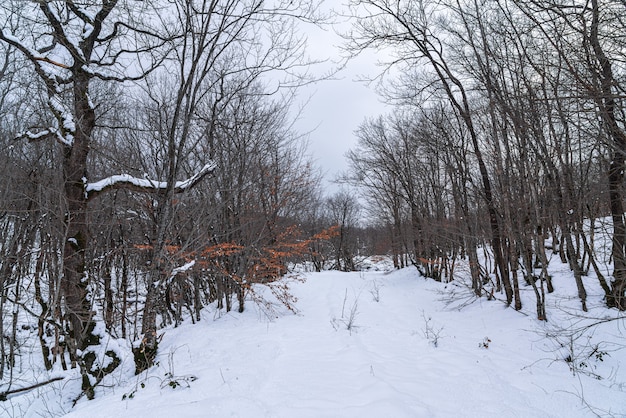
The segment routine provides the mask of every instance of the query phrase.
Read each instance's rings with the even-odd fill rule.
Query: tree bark
[[[77,123],[72,146],[64,146],[63,153],[63,171],[64,191],[67,207],[65,219],[66,235],[64,247],[62,288],[65,299],[66,316],[69,323],[73,346],[70,350],[75,358],[77,350],[84,350],[89,343],[94,341],[88,335],[94,325],[90,302],[87,296],[88,279],[86,275],[86,262],[85,258],[89,232],[87,221],[87,197],[85,193],[85,180],[87,176],[87,158],[92,131],[95,126],[95,113],[89,102],[88,94],[89,76],[81,70],[75,72],[74,95],[74,113]]]
[[[608,172],[609,194],[611,215],[613,223],[612,252],[614,267],[614,281],[612,285],[611,297],[607,298],[607,304],[611,307],[616,307],[621,310],[626,310],[626,223],[624,219],[623,188],[626,153],[626,133],[620,128],[616,114],[616,104],[613,89],[615,82],[611,62],[603,50],[599,37],[600,13],[598,0],[591,0],[592,21],[590,29],[589,40],[599,67],[598,77],[600,90],[596,101],[600,110],[600,114],[612,141],[611,152],[611,160]]]

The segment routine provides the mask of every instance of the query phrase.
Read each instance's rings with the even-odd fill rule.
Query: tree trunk
[[[624,219],[623,192],[626,145],[626,133],[620,128],[616,114],[616,104],[613,89],[615,82],[611,62],[604,52],[599,37],[600,13],[598,0],[591,0],[592,12],[592,22],[590,28],[589,40],[600,68],[596,70],[599,82],[600,91],[596,101],[600,110],[600,115],[605,125],[612,143],[610,149],[612,154],[608,174],[608,179],[610,206],[613,223],[612,252],[614,267],[614,280],[612,288],[611,297],[607,299],[607,306],[616,307],[621,310],[626,310],[626,296],[624,292],[626,285],[626,224]]]
[[[587,312],[586,300],[587,294],[584,285],[582,281],[582,271],[577,259],[575,249],[572,238],[570,230],[564,230],[563,235],[563,239],[565,240],[567,257],[570,267],[573,272],[578,291],[578,295],[581,301],[582,309],[583,311]],[[564,225],[561,227],[566,228],[566,226]]]
[[[416,266],[422,275],[429,277],[429,272],[427,263],[424,262],[425,258],[423,252],[423,247],[422,243],[423,239],[422,234],[422,226],[418,207],[412,200],[410,205],[411,209],[411,220],[414,257]]]
[[[66,236],[63,252],[63,269],[62,288],[65,299],[66,315],[70,325],[70,333],[73,345],[71,349],[72,355],[76,356],[76,350],[84,350],[91,341],[88,335],[93,327],[91,307],[87,295],[88,279],[86,275],[86,262],[85,257],[88,239],[87,208],[87,197],[85,191],[85,180],[87,176],[87,158],[91,134],[95,125],[95,114],[93,108],[89,105],[88,90],[89,77],[81,72],[77,72],[74,87],[74,112],[77,125],[72,146],[64,146],[63,159],[63,172],[64,190],[67,207],[65,220]]]

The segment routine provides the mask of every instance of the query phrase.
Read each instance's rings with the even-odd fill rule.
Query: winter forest
[[[381,274],[371,281],[371,300],[391,304],[383,312],[417,317],[430,350],[437,350],[451,325],[436,326],[418,304],[400,312],[400,302],[379,297],[396,286],[425,286],[448,294],[444,298],[459,309],[493,302],[502,328],[517,327],[519,316],[541,328],[563,320],[572,326],[559,328],[569,357],[567,377],[612,354],[611,390],[626,398],[624,338],[626,302],[626,2],[615,0],[347,0],[335,3],[321,0],[3,0],[0,4],[0,314],[0,416],[60,416],[120,386],[124,376],[146,376],[167,362],[168,333],[190,324],[185,338],[224,332],[215,319],[241,315],[242,321],[259,321],[248,310],[306,316],[299,305],[318,276],[365,280],[374,260],[384,260],[390,282]],[[391,110],[353,127],[356,146],[345,155],[349,169],[333,180],[341,187],[331,193],[323,189],[323,175],[307,150],[307,133],[296,130],[301,89],[339,76],[344,65],[369,50],[381,57],[370,84]],[[328,280],[342,316],[324,324],[335,334],[343,329],[347,342],[366,337],[371,330],[354,324],[371,313],[359,298]],[[319,412],[317,403],[306,415],[274,408],[256,415],[253,407],[241,416],[452,416],[430,410],[389,413],[387,407],[364,413]],[[342,54],[329,60],[310,54],[307,27],[336,32]],[[19,401],[47,389],[63,394],[62,408],[30,410]],[[624,416],[626,402],[615,396],[598,405],[581,407],[584,416]],[[190,375],[175,378],[171,359],[165,387],[192,387],[202,381]],[[574,359],[575,339],[589,331],[584,363]],[[454,416],[510,416],[477,410]],[[226,407],[215,412],[187,416],[226,416]],[[485,352],[492,340],[478,335]],[[601,372],[581,374],[602,381]],[[537,416],[530,409],[513,416]],[[381,373],[370,364],[370,377]],[[433,292],[418,300],[438,298]]]

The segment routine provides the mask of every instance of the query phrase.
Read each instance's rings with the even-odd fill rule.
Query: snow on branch
[[[177,193],[182,192],[192,187],[202,179],[206,175],[214,171],[217,165],[211,161],[205,165],[202,169],[193,176],[186,180],[178,182],[177,181],[175,185],[175,189]]]
[[[114,175],[93,183],[86,183],[85,190],[88,199],[96,196],[106,191],[116,189],[121,189],[152,193],[164,191],[169,187],[167,182],[135,177],[125,174],[120,175]],[[193,187],[208,174],[212,173],[218,165],[211,161],[189,179],[182,181],[177,181],[174,185],[174,193],[181,193]]]
[[[51,59],[49,57],[43,56],[36,50],[28,46],[15,36],[0,29],[0,39],[18,50],[30,61],[35,65],[35,70],[43,79],[46,83],[48,88],[56,91],[56,85],[57,71],[53,69],[69,69],[70,66]],[[44,63],[50,64],[52,68],[47,68],[41,65],[42,61]]]
[[[69,66],[55,61],[47,57],[42,56],[35,50],[29,47],[15,36],[0,29],[0,41],[4,41],[21,52],[35,66],[35,70],[45,83],[49,96],[48,105],[58,122],[59,128],[51,128],[39,133],[35,133],[27,132],[18,136],[32,140],[38,140],[52,136],[56,137],[57,141],[67,146],[72,146],[76,127],[73,116],[69,108],[59,94],[60,90],[57,82],[58,68],[65,69],[69,69]],[[53,68],[45,68],[42,63],[50,64]]]
[[[64,145],[68,146],[72,146],[72,140],[73,136],[71,133],[64,136],[58,129],[54,128],[50,128],[37,132],[33,132],[29,130],[24,132],[19,133],[14,139],[16,140],[20,140],[24,139],[30,142],[35,142],[40,141],[47,140],[51,138]]]
[[[182,266],[174,268],[169,276],[167,276],[167,279],[162,279],[152,284],[156,288],[158,287],[165,288],[175,279],[178,274],[182,274],[188,272],[193,268],[197,261],[193,260],[188,262]]]
[[[174,268],[172,271],[171,276],[173,277],[180,273],[183,273],[191,269],[195,264],[195,260],[193,260],[189,262],[180,267]]]
[[[159,286],[164,286],[173,281],[175,277],[179,274],[185,273],[193,268],[195,264],[195,260],[193,260],[181,266],[173,269],[168,279],[168,280],[165,281],[161,283],[157,283],[153,284],[156,286],[161,285]]]
[[[19,133],[15,138],[16,140],[25,139],[32,142],[38,141],[45,140],[51,137],[56,137],[57,133],[55,129],[47,129],[37,132],[27,131]]]

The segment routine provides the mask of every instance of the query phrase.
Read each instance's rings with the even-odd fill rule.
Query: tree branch
[[[145,193],[157,193],[164,192],[167,188],[168,182],[139,178],[124,174],[120,175],[114,175],[106,178],[94,183],[85,183],[85,192],[89,200],[105,192],[112,190],[127,190]],[[174,193],[181,193],[192,188],[198,183],[207,175],[211,173],[216,169],[217,165],[212,161],[208,163],[199,171],[187,180],[176,182],[174,186]]]
[[[8,395],[29,391],[36,388],[64,379],[63,377],[55,377],[46,381],[38,383],[22,388],[11,390],[4,392],[0,392],[0,401],[6,401]]]

